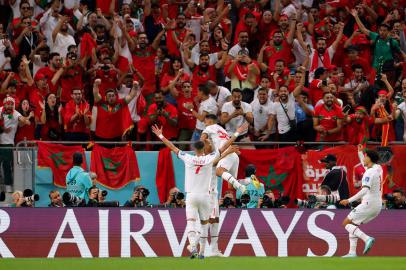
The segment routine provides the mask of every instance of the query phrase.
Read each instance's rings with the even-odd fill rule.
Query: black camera
[[[228,197],[224,197],[222,206],[226,208],[231,207],[229,206],[234,206],[234,203],[232,199]]]
[[[68,192],[65,192],[62,197],[62,199],[65,205],[69,207],[72,207],[85,206],[85,200],[84,200],[79,197],[72,194]]]
[[[106,65],[102,65],[104,66],[101,66],[101,70],[105,71],[103,72],[108,72],[110,69],[110,67]]]
[[[251,199],[249,194],[245,193],[246,194],[242,194],[240,198],[240,200],[241,204],[246,205],[250,202]]]
[[[179,201],[184,199],[185,197],[184,193],[180,192],[175,192],[174,191],[173,196],[171,203],[176,203],[177,200],[179,200]]]
[[[108,195],[108,191],[104,190],[102,190],[101,193],[102,197],[106,197]]]
[[[284,205],[287,205],[290,201],[290,197],[288,196],[282,196],[274,201],[268,196],[266,195],[263,196],[263,201],[261,207],[264,208],[279,208]]]
[[[25,202],[30,203],[32,204],[34,201],[38,201],[39,200],[39,196],[38,194],[34,194],[32,190],[30,189],[25,189],[23,193],[23,195]]]
[[[0,201],[5,201],[6,195],[5,197],[5,192],[3,191],[1,192],[0,193]]]

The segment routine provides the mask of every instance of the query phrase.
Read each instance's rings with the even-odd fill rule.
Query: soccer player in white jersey
[[[218,149],[207,155],[204,154],[205,143],[201,141],[194,142],[195,155],[191,155],[180,150],[163,136],[162,129],[155,125],[152,128],[153,133],[162,140],[164,144],[177,154],[180,159],[184,161],[185,165],[185,179],[186,205],[187,228],[188,234],[188,239],[190,243],[192,252],[191,258],[204,258],[204,254],[208,233],[208,228],[210,213],[210,198],[209,194],[211,177],[213,168],[213,164],[218,162],[222,158],[239,150],[235,147],[229,147],[236,138],[234,136],[224,144],[222,148]],[[197,246],[196,239],[197,225],[196,223],[199,218],[201,223],[200,236],[200,250],[197,254]]]
[[[362,178],[362,187],[360,191],[349,199],[340,201],[340,204],[345,206],[351,203],[362,199],[360,204],[355,208],[354,208],[343,222],[343,225],[349,233],[350,247],[349,253],[343,257],[356,257],[356,250],[358,237],[365,242],[365,247],[363,253],[364,254],[368,253],[375,241],[375,239],[367,235],[359,229],[359,225],[368,223],[379,215],[382,207],[382,185],[383,171],[381,166],[377,164],[379,157],[378,153],[373,150],[365,150],[365,157],[362,153],[362,146],[358,146],[358,154],[362,163],[366,170]]]
[[[219,213],[218,196],[217,177],[219,176],[231,184],[235,189],[239,189],[243,194],[245,191],[245,186],[240,184],[236,179],[238,171],[239,159],[238,154],[234,153],[222,159],[218,163],[216,167],[215,173],[213,172],[210,188],[210,200],[211,208],[210,225],[211,255],[221,257],[224,255],[218,250],[218,241]],[[224,128],[217,124],[217,116],[209,113],[205,118],[205,123],[206,127],[203,131],[201,137],[202,141],[209,139],[216,150],[217,149],[222,148],[230,138]],[[248,124],[246,123],[239,127],[232,137],[237,137],[248,128]]]

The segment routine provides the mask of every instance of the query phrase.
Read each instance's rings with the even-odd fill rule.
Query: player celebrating
[[[204,152],[205,143],[201,141],[194,142],[195,156],[189,154],[180,150],[163,136],[162,129],[155,125],[152,128],[153,133],[162,140],[164,144],[177,154],[180,159],[184,161],[185,165],[185,190],[187,194],[186,205],[186,210],[188,237],[192,250],[191,258],[204,258],[204,254],[208,233],[208,227],[210,212],[210,207],[209,186],[213,168],[213,164],[218,162],[222,158],[228,155],[236,152],[239,149],[235,147],[229,147],[236,137],[234,137],[227,141],[221,149],[217,149],[206,156]],[[200,250],[197,254],[197,244],[196,238],[197,226],[196,222],[199,218],[201,223],[200,240]],[[221,156],[220,157],[220,152],[227,149]]]
[[[245,186],[240,184],[236,179],[238,171],[239,159],[238,154],[234,153],[220,160],[215,171],[213,171],[210,187],[210,206],[212,210],[210,217],[211,255],[221,257],[224,255],[218,250],[218,241],[219,213],[218,196],[217,177],[220,176],[229,183],[232,184],[235,189],[239,189],[241,193],[245,193]],[[205,123],[206,127],[202,133],[201,140],[205,140],[210,139],[216,149],[222,148],[226,144],[229,139],[227,132],[222,127],[217,124],[217,116],[213,114],[208,114],[205,118]],[[246,123],[239,127],[232,137],[238,138],[237,137],[248,128],[248,124]]]
[[[358,145],[358,154],[366,170],[362,178],[362,188],[357,194],[346,200],[339,201],[341,202],[339,203],[345,206],[362,198],[362,202],[354,209],[350,213],[342,224],[349,233],[350,247],[349,253],[343,257],[356,257],[356,250],[358,237],[365,242],[365,247],[363,253],[364,254],[368,253],[375,241],[375,239],[367,235],[359,229],[359,225],[368,223],[376,217],[377,217],[381,210],[382,204],[382,197],[381,184],[383,173],[381,166],[377,164],[379,157],[378,153],[373,150],[366,150],[364,157],[362,153],[362,146]]]

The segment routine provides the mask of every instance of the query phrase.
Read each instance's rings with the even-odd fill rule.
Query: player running
[[[356,250],[358,238],[362,239],[365,243],[363,254],[367,254],[375,242],[374,238],[367,235],[359,229],[359,225],[368,223],[379,215],[382,207],[382,191],[381,187],[382,185],[383,171],[381,166],[377,164],[379,157],[378,153],[373,150],[365,150],[365,157],[362,152],[362,146],[358,145],[358,155],[361,161],[366,170],[362,178],[362,188],[357,194],[346,200],[339,201],[341,202],[339,203],[345,206],[362,198],[361,204],[354,208],[343,222],[343,225],[349,233],[350,249],[348,254],[342,257],[356,257]]]
[[[186,200],[186,212],[188,237],[192,250],[191,258],[204,258],[204,254],[208,233],[208,226],[211,208],[210,207],[210,199],[209,190],[211,177],[213,168],[213,164],[218,162],[222,158],[228,155],[237,152],[238,148],[230,146],[236,137],[230,138],[221,149],[217,149],[206,156],[204,152],[205,143],[201,141],[194,142],[195,155],[191,155],[179,149],[163,136],[162,129],[155,125],[152,128],[153,133],[162,140],[164,144],[177,154],[180,159],[184,161],[185,165],[185,191],[187,195]],[[200,239],[200,250],[197,254],[197,220],[200,219],[201,224]],[[224,151],[225,153],[219,154]]]

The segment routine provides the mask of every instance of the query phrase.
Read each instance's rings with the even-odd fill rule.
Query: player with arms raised
[[[365,150],[365,157],[362,152],[362,146],[358,145],[358,155],[366,170],[362,178],[362,189],[356,194],[348,199],[340,201],[340,204],[345,206],[351,203],[362,199],[361,203],[357,207],[353,209],[342,224],[349,233],[350,247],[349,253],[343,257],[356,257],[356,250],[358,237],[365,242],[365,247],[363,253],[364,254],[368,253],[375,241],[375,239],[367,235],[359,229],[359,225],[368,223],[379,215],[382,207],[382,185],[383,171],[381,166],[377,164],[379,157],[378,153],[373,150]]]
[[[217,149],[206,156],[204,150],[206,144],[202,141],[198,141],[194,143],[195,155],[191,155],[180,150],[163,136],[162,129],[155,125],[152,128],[153,133],[162,140],[164,144],[177,154],[180,159],[184,161],[185,165],[185,191],[187,195],[186,200],[186,212],[188,237],[192,251],[191,258],[199,257],[204,259],[204,252],[208,234],[208,226],[210,214],[210,200],[209,193],[210,181],[212,174],[213,164],[218,162],[222,158],[228,155],[237,152],[238,148],[230,146],[236,137],[230,138],[221,149]],[[197,254],[197,245],[196,241],[197,231],[197,225],[196,223],[199,218],[201,223],[200,240],[200,250]]]

